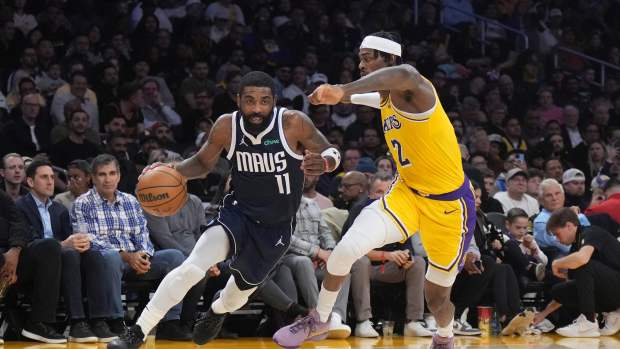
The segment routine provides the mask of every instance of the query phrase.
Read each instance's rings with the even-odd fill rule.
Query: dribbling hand
[[[140,178],[148,172],[158,167],[162,166],[166,166],[172,168],[174,168],[174,164],[170,163],[166,163],[156,162],[152,164],[145,167],[138,178],[139,181],[140,179]]]
[[[323,84],[316,88],[308,97],[310,103],[316,105],[320,104],[333,105],[340,103],[345,93],[341,86],[337,85]]]

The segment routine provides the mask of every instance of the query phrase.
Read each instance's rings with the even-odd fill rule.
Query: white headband
[[[378,50],[387,53],[401,57],[402,53],[402,49],[400,44],[391,40],[375,36],[366,36],[361,43],[360,48],[366,48]]]

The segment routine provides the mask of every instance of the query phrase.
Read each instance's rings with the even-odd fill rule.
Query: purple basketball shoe
[[[446,338],[448,337],[442,337],[436,334],[435,334],[432,339],[432,343],[431,344],[430,349],[453,349],[454,347],[454,336],[452,337]]]
[[[325,322],[321,322],[318,312],[316,310],[312,310],[309,315],[296,321],[290,325],[284,327],[278,330],[273,336],[273,341],[282,347],[289,349],[298,348],[304,341],[317,341],[325,339],[328,335],[329,321]]]

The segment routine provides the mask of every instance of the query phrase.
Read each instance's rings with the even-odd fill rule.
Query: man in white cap
[[[390,257],[374,250],[387,244],[405,240],[420,230],[422,243],[427,253],[429,266],[425,276],[424,291],[427,303],[437,322],[437,329],[430,348],[454,348],[453,322],[454,306],[450,300],[451,287],[464,262],[465,247],[469,245],[475,225],[475,200],[472,187],[463,170],[460,151],[454,130],[443,108],[432,83],[409,64],[401,64],[402,47],[393,33],[379,32],[367,36],[363,39],[359,52],[361,78],[345,85],[322,84],[309,97],[309,103],[335,105],[342,102],[366,105],[381,110],[382,129],[399,175],[385,195],[364,208],[329,257],[317,307],[306,317],[277,331],[273,338],[281,347],[296,348],[307,340],[319,340],[326,337],[329,324],[329,317],[342,283],[349,273],[354,262],[365,256],[374,261],[385,263]]]
[[[500,202],[505,212],[507,212],[511,209],[516,207],[524,210],[530,218],[539,212],[539,204],[537,200],[526,193],[527,191],[528,176],[527,172],[517,167],[512,169],[507,172],[505,177],[507,189],[505,192],[499,192],[494,195],[494,198]]]
[[[576,168],[570,168],[563,173],[562,182],[565,193],[565,206],[568,207],[574,206],[578,207],[582,212],[589,206],[590,197],[586,193],[585,176],[583,172]]]

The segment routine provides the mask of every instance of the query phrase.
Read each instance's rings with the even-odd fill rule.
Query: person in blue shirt
[[[540,248],[543,249],[551,261],[557,257],[566,256],[569,252],[571,246],[560,243],[555,236],[548,232],[546,225],[552,213],[560,208],[564,207],[565,199],[564,189],[560,183],[554,179],[549,178],[542,181],[539,188],[540,191],[539,198],[542,203],[543,208],[534,220],[533,226],[534,236]],[[580,213],[578,208],[574,207],[582,226],[590,226],[590,223],[585,215]]]
[[[150,239],[146,220],[138,200],[133,196],[118,189],[121,173],[119,162],[112,154],[101,154],[94,158],[91,165],[93,188],[74,201],[70,219],[74,225],[83,225],[90,239],[91,248],[102,253],[110,273],[111,301],[115,325],[111,326],[113,332],[120,334],[125,333],[122,322],[124,314],[121,298],[121,290],[122,280],[134,280],[157,281],[161,279],[184,261],[185,257],[181,251],[176,249],[164,249],[156,250]],[[185,302],[173,305],[170,310],[161,315],[166,318],[157,328],[157,338],[171,340],[191,340],[189,325],[180,322],[182,307],[194,307],[191,303],[196,298],[188,297]]]

